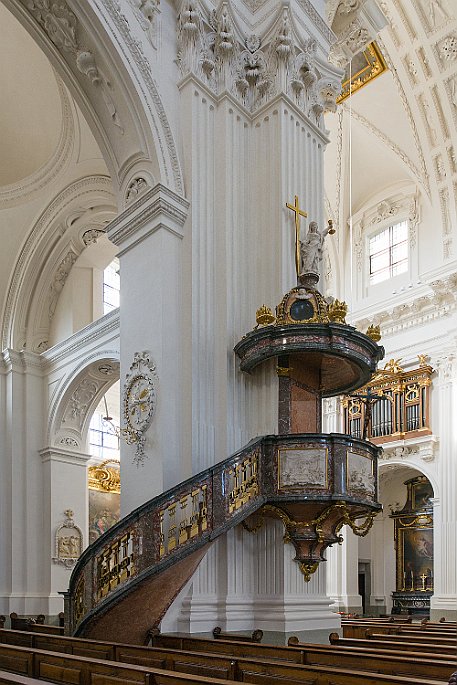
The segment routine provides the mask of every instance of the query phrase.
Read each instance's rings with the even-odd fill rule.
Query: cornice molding
[[[43,375],[44,367],[43,360],[39,354],[23,350],[19,351],[10,348],[6,348],[1,354],[2,364],[4,370],[7,372],[11,371],[24,373],[29,372],[34,373],[37,375]]]
[[[382,445],[383,450],[379,460],[381,464],[392,459],[406,461],[417,458],[425,462],[431,462],[435,460],[439,445],[439,440],[434,434],[422,437],[396,441]]]
[[[40,456],[43,464],[50,462],[54,462],[65,463],[78,466],[86,467],[87,463],[92,457],[92,455],[86,453],[68,449],[64,447],[47,447],[39,451]]]
[[[441,318],[450,316],[457,312],[457,273],[454,273],[443,279],[434,281],[420,287],[421,294],[415,298],[399,304],[395,304],[390,308],[377,312],[373,307],[373,313],[368,312],[365,316],[355,319],[355,324],[359,330],[365,330],[369,324],[380,325],[382,336],[391,336],[405,329],[429,323]]]
[[[159,183],[145,193],[129,206],[107,226],[108,237],[114,244],[120,247],[119,257],[158,230],[165,229],[181,240],[184,234],[183,229],[190,203],[185,198]]]
[[[100,318],[86,326],[68,338],[45,351],[39,356],[44,360],[46,372],[50,370],[57,365],[60,361],[65,360],[79,352],[87,350],[90,346],[108,336],[111,338],[118,338],[120,327],[120,314],[118,308],[106,314]]]

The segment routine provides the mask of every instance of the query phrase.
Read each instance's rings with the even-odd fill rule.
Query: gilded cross
[[[298,196],[295,196],[294,201],[294,206],[286,202],[286,207],[293,211],[295,214],[295,261],[297,278],[298,278],[300,267],[300,216],[307,217],[307,213],[301,209],[300,209],[299,205]]]

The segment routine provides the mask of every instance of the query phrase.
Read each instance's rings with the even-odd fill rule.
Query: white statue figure
[[[300,241],[300,275],[307,273],[314,273],[319,274],[319,264],[322,259],[324,239],[331,229],[331,224],[322,232],[319,231],[317,222],[313,221],[309,223],[308,232],[304,241]]]

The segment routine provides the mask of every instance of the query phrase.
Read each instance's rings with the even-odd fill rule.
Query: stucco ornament
[[[136,449],[133,463],[137,465],[143,464],[146,457],[145,448],[145,434],[151,423],[156,405],[156,391],[157,372],[148,352],[137,352],[134,356],[134,360],[126,376],[123,392],[123,410],[124,426],[120,432],[127,444],[136,445]]]
[[[83,538],[81,529],[76,525],[73,518],[74,514],[72,510],[68,509],[65,512],[65,520],[57,527],[55,538],[55,555],[53,558],[54,563],[62,565],[68,569],[72,569],[82,552],[82,540]]]
[[[110,92],[112,88],[111,84],[104,76],[97,65],[95,57],[90,50],[82,49],[78,39],[78,20],[75,14],[63,0],[28,0],[26,5],[32,14],[45,31],[56,48],[72,56],[80,73],[87,77],[94,87],[99,89],[104,103],[114,124],[123,135],[124,130],[118,114],[116,106]]]

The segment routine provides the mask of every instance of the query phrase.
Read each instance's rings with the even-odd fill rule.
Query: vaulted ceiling
[[[336,113],[325,115],[331,141],[326,153],[325,179],[327,211],[343,230],[350,215],[360,209],[370,198],[396,184],[414,182],[428,205],[434,210],[442,226],[456,224],[457,159],[457,4],[454,0],[379,0],[378,4],[388,22],[377,39],[389,69],[340,105]],[[86,178],[109,180],[105,162],[84,118],[66,88],[34,41],[11,14],[0,3],[0,24],[2,28],[0,84],[2,103],[0,114],[0,226],[2,245],[0,253],[0,312],[4,310],[14,267],[30,235],[48,209],[67,187]],[[55,253],[55,271],[67,256],[63,253]],[[341,3],[328,0],[327,7],[334,15]],[[349,201],[349,154],[351,138],[351,207]],[[344,0],[349,9],[362,5],[360,0]],[[106,199],[100,198],[106,222]]]
[[[390,69],[346,99],[336,114],[328,114],[326,121],[332,141],[326,153],[326,188],[328,207],[335,219],[344,225],[349,215],[357,212],[365,202],[388,186],[407,180],[414,182],[439,215],[440,221],[455,223],[455,200],[457,177],[456,149],[457,145],[457,4],[451,0],[380,0],[378,4],[387,19],[387,25],[379,34],[377,41]],[[352,142],[352,207],[348,207],[349,181],[349,138]],[[352,0],[344,4],[354,6],[362,3]]]

